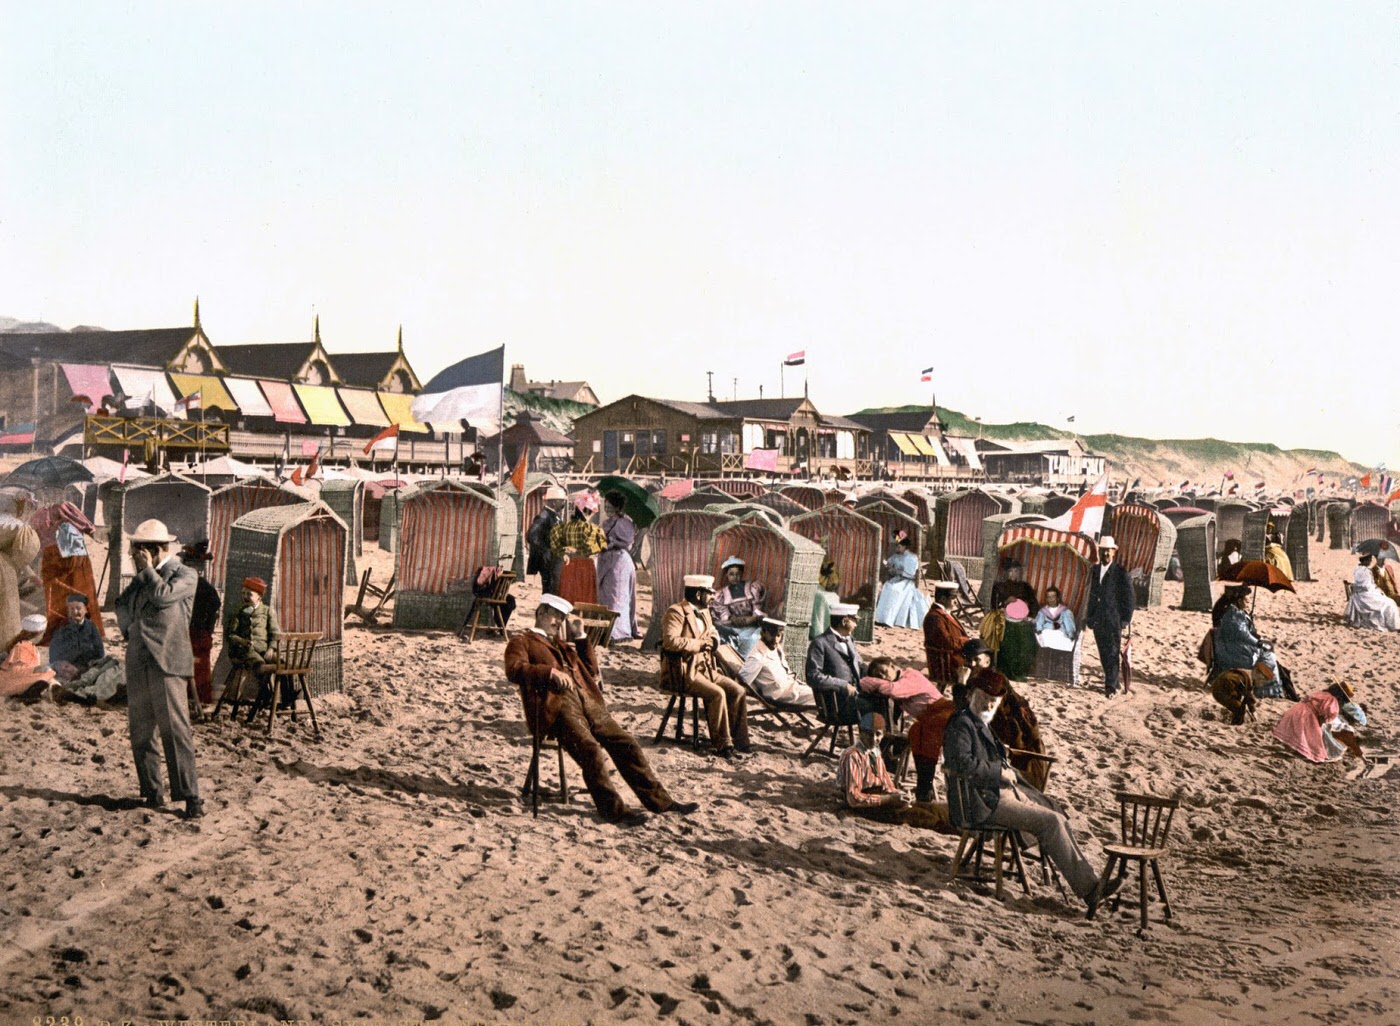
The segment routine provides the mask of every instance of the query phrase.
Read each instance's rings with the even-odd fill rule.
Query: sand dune
[[[570,763],[571,802],[531,815],[517,793],[531,752],[514,690],[501,679],[501,642],[355,628],[347,633],[346,691],[317,704],[325,736],[280,720],[274,736],[226,719],[196,728],[209,816],[195,824],[137,807],[123,712],[44,703],[0,709],[0,788],[7,868],[0,898],[0,1007],[7,1022],[70,1013],[92,1020],[342,1018],[525,1022],[860,1023],[882,1022],[1103,1023],[1400,1022],[1396,949],[1400,880],[1394,861],[1397,779],[1353,762],[1316,767],[1285,754],[1268,736],[1284,704],[1265,702],[1259,724],[1229,728],[1204,690],[1194,651],[1209,618],[1162,607],[1135,620],[1138,681],[1126,698],[1039,681],[1024,686],[1057,761],[1048,789],[1067,801],[1093,861],[1117,831],[1117,788],[1184,795],[1165,872],[1176,915],[1139,936],[1131,907],[1085,922],[1082,905],[1043,885],[1004,901],[948,880],[952,839],[869,823],[836,808],[830,760],[800,761],[801,733],[760,727],[760,753],[735,767],[672,745],[650,746],[662,704],[651,686],[655,660],[627,647],[607,654],[607,695],[618,718],[644,738],[659,775],[678,795],[705,803],[693,818],[658,817],[629,832],[599,822]],[[1393,669],[1400,638],[1350,632],[1338,619],[1348,555],[1314,548],[1315,582],[1290,595],[1260,597],[1258,619],[1306,691],[1339,675],[1355,682],[1372,716],[1367,745],[1396,751]],[[922,645],[915,631],[880,630],[870,650],[916,661]],[[538,589],[520,589],[527,611]]]

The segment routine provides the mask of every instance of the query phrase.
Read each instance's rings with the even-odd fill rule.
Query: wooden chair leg
[[[1003,896],[1003,860],[1007,836],[1005,832],[1000,831],[995,835],[994,852],[994,860],[995,896],[1000,901]]]
[[[827,730],[834,730],[837,728],[823,725],[817,732],[811,743],[804,752],[802,756],[803,760],[809,757],[825,738]]]
[[[567,803],[568,799],[567,785],[566,781],[564,756],[562,744],[557,744],[557,748],[560,794],[560,803]]]
[[[1107,859],[1098,883],[1098,887],[1100,891],[1105,887],[1112,876],[1115,862],[1117,856],[1110,854]],[[1096,909],[1089,912],[1087,918],[1092,920],[1096,914]]]
[[[1138,859],[1139,873],[1140,913],[1140,929],[1145,931],[1148,927],[1147,866],[1147,859]]]
[[[654,738],[654,743],[658,744],[663,740],[668,722],[679,696],[673,694],[669,699],[668,703],[664,711],[662,720]]]
[[[526,780],[526,786],[531,798],[532,817],[538,818],[539,787],[539,768],[540,740],[539,736],[532,736],[532,759]]]
[[[964,829],[960,834],[959,846],[953,863],[949,879],[952,883],[957,880],[968,852],[969,841],[973,835]]]
[[[1024,895],[1029,896],[1030,890],[1024,864],[1021,845],[1015,834],[1007,836],[1010,845],[1014,871],[1022,886]]]
[[[1159,896],[1162,902],[1164,919],[1171,920],[1171,911],[1170,904],[1158,863],[1158,859],[1151,859],[1151,867]]]
[[[302,697],[304,698],[313,727],[313,733],[316,738],[320,738],[320,732],[306,676],[302,675],[300,679]]]
[[[273,674],[270,679],[271,684],[270,689],[271,693],[269,706],[268,723],[266,730],[266,736],[271,736],[276,713],[278,708],[280,695],[280,682],[277,675]]]

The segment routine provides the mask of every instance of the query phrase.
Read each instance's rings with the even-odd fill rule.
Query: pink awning
[[[260,379],[258,383],[273,410],[275,420],[282,423],[297,424],[304,424],[308,422],[301,409],[291,385],[287,383]]]
[[[77,364],[61,364],[65,377],[74,396],[86,396],[90,402],[86,405],[87,412],[92,413],[104,398],[112,394],[108,367],[101,365]]]

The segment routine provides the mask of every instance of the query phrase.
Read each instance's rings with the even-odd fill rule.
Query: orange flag
[[[1360,486],[1363,488],[1369,488],[1371,485],[1371,475],[1369,472],[1360,478]]]
[[[528,463],[528,445],[526,445],[511,474],[510,480],[519,494],[523,495],[525,491],[526,476]]]
[[[1384,504],[1388,505],[1393,502],[1400,500],[1400,489],[1397,489],[1389,494],[1384,501]]]
[[[363,451],[364,455],[368,456],[377,444],[385,440],[397,437],[400,429],[398,424],[393,424],[380,432],[364,446]]]

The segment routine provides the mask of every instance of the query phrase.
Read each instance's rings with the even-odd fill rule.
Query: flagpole
[[[780,361],[780,398],[785,398],[785,374],[784,370],[786,365],[786,361]]]
[[[499,478],[498,487],[503,486],[505,481],[504,456],[504,383],[503,381],[499,392],[497,433],[498,443],[498,472]],[[502,346],[502,368],[505,368],[505,359],[504,346]]]

